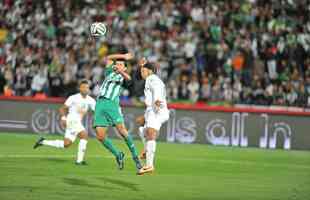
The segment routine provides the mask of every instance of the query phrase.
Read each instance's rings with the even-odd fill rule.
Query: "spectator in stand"
[[[3,94],[4,88],[6,81],[0,69],[0,94]]]
[[[4,91],[3,95],[7,97],[14,96],[14,94],[15,96],[14,91],[10,85],[5,85],[4,87]]]
[[[307,94],[305,88],[304,83],[300,84],[300,85],[297,91],[297,93],[296,106],[301,107],[306,107],[308,99],[309,94]]]
[[[150,61],[158,62],[161,67],[159,71],[164,81],[170,83],[167,89],[171,95],[171,100],[175,100],[175,91],[178,90],[179,95],[184,101],[193,96],[185,89],[184,81],[176,81],[183,73],[190,77],[193,73],[197,75],[200,90],[198,100],[227,101],[231,103],[251,103],[285,105],[288,103],[279,92],[283,92],[285,97],[290,96],[290,106],[301,105],[305,96],[309,96],[307,79],[310,75],[310,14],[309,0],[288,1],[284,0],[256,1],[251,0],[239,1],[221,1],[157,0],[133,1],[121,0],[98,1],[94,4],[81,1],[40,1],[28,0],[26,5],[19,1],[0,1],[0,70],[5,80],[1,82],[0,75],[0,93],[3,93],[4,85],[10,85],[17,95],[31,95],[33,78],[39,73],[38,66],[47,68],[44,92],[50,96],[66,96],[76,91],[78,78],[86,77],[92,80],[93,96],[98,91],[95,86],[97,81],[102,80],[101,63],[95,62],[122,45],[138,57],[148,57]],[[88,25],[94,21],[104,21],[110,30],[106,36],[95,42],[89,40]],[[142,94],[137,86],[144,83],[137,80],[133,89],[129,89],[129,97],[133,98]],[[260,86],[252,84],[255,76],[261,82]],[[283,85],[291,82],[293,89],[284,89]],[[253,93],[262,95],[259,102]],[[205,77],[204,74],[212,74],[212,77]],[[297,93],[297,98],[292,98],[293,94]],[[211,89],[217,93],[212,94]]]
[[[274,96],[274,100],[273,104],[278,105],[284,106],[285,104],[285,94],[284,89],[282,84],[278,86],[277,85]]]
[[[177,82],[174,80],[170,80],[168,84],[167,91],[167,97],[169,101],[173,101],[177,100],[178,96],[178,91]]]
[[[178,89],[178,99],[183,100],[188,100],[190,96],[190,92],[188,88],[188,76],[184,74],[180,76],[180,83]]]
[[[40,69],[38,74],[36,74],[32,80],[31,86],[32,92],[33,96],[34,95],[38,92],[44,91],[44,90],[47,86],[48,81],[47,79],[47,75],[45,71],[43,70],[45,69]]]
[[[187,87],[188,87],[189,95],[189,99],[194,102],[198,102],[197,101],[199,97],[199,87],[200,87],[199,85],[198,78],[197,74],[192,74],[192,75]]]
[[[200,95],[201,100],[206,101],[208,101],[211,97],[211,84],[209,80],[209,78],[207,74],[205,74],[202,79],[201,95]]]
[[[26,69],[23,67],[20,67],[16,68],[16,71],[14,83],[14,88],[16,92],[16,96],[23,96],[25,94],[27,86]]]
[[[42,91],[37,91],[34,96],[34,99],[38,100],[42,100],[47,99],[47,95]]]

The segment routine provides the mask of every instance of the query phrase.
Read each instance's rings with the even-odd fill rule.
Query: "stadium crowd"
[[[304,0],[219,0],[178,0],[105,0],[48,1],[28,0],[21,1],[5,0],[0,3],[0,94],[23,96],[39,95],[58,97],[68,96],[76,90],[78,80],[85,78],[92,81],[92,95],[98,95],[98,85],[103,77],[102,58],[109,53],[117,52],[121,46],[133,53],[138,58],[145,56],[151,61],[159,63],[159,73],[166,83],[169,101],[181,100],[193,102],[201,101],[208,102],[221,101],[234,103],[268,105],[278,105],[310,107],[310,0]],[[94,40],[89,37],[89,25],[95,21],[104,21],[109,28],[106,37]],[[135,80],[134,85],[123,93],[124,100],[143,95],[143,81]],[[128,69],[134,75],[138,64],[134,61],[128,64]]]

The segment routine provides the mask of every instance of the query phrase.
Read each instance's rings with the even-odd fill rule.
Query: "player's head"
[[[114,60],[114,65],[116,65],[120,70],[124,70],[126,67],[126,60],[124,59],[119,59],[121,58]],[[129,52],[128,51],[127,49],[124,45],[120,45],[116,47],[117,49],[117,53],[121,54],[125,54]]]
[[[89,93],[90,88],[88,87],[90,87],[89,82],[88,80],[82,80],[81,82],[80,80],[79,86],[79,90],[81,95],[84,96],[88,95]]]
[[[126,68],[125,61],[126,60],[120,59],[116,60],[115,59],[114,63],[119,69],[124,70]]]
[[[155,63],[149,62],[147,63],[142,66],[141,65],[140,71],[142,79],[144,79],[144,80],[149,76],[153,74],[156,74],[157,68]]]

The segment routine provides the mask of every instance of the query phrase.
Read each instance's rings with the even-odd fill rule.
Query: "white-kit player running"
[[[161,79],[156,75],[156,63],[150,63],[145,61],[141,63],[140,68],[141,77],[145,80],[145,86],[144,90],[146,110],[145,111],[144,118],[145,122],[144,127],[144,136],[146,140],[144,148],[146,152],[146,165],[139,170],[138,174],[143,175],[141,174],[152,172],[154,171],[154,159],[156,148],[156,138],[160,130],[161,125],[169,119],[169,111],[167,107],[166,96],[166,90],[165,85]]]
[[[96,102],[93,98],[89,96],[89,84],[87,80],[82,80],[79,85],[79,93],[73,95],[68,97],[64,104],[59,110],[61,117],[61,123],[65,128],[65,135],[63,140],[47,140],[42,137],[37,141],[33,147],[35,149],[40,146],[44,145],[46,146],[50,146],[58,148],[68,148],[75,140],[78,135],[80,139],[78,149],[76,164],[81,165],[85,165],[86,163],[84,159],[87,143],[88,135],[82,123],[83,117],[90,111],[94,111]]]

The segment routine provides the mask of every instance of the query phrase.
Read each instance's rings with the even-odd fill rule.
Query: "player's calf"
[[[40,140],[37,140],[33,147],[35,149],[43,145],[45,146],[49,146],[57,148],[62,148],[66,147],[64,145],[64,140],[46,140],[46,139],[42,137],[40,138],[38,139]]]
[[[121,152],[115,147],[110,139],[106,137],[106,132],[107,128],[103,127],[96,127],[96,136],[98,141],[107,149],[115,156],[117,164],[119,169],[123,169],[124,167],[124,154]]]
[[[116,127],[119,133],[121,134],[125,141],[132,155],[133,160],[135,163],[136,167],[138,170],[142,168],[142,165],[139,159],[137,151],[135,146],[133,142],[133,140],[130,134],[128,134],[128,132],[124,124],[123,123],[121,124],[117,124]]]
[[[83,131],[79,133],[80,141],[79,141],[77,157],[76,164],[81,165],[86,165],[85,159],[84,159],[86,151],[88,140],[87,142],[88,136],[86,132],[87,131]]]
[[[146,141],[147,139],[146,146],[146,166],[143,168],[152,169],[154,169],[154,160],[156,148],[156,141],[157,131],[153,128],[147,128],[146,131]],[[149,170],[151,171],[153,170]]]

